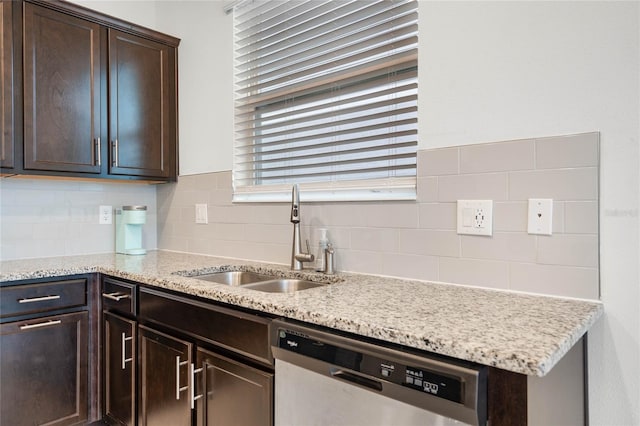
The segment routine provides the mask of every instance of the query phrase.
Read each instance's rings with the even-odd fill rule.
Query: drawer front
[[[101,296],[104,310],[118,312],[133,315],[137,315],[136,290],[137,285],[128,283],[110,278],[104,277],[102,284],[102,294]]]
[[[0,317],[4,318],[14,316],[44,312],[60,309],[86,305],[87,301],[86,285],[88,281],[84,278],[42,283],[13,286],[4,287],[0,289]]]
[[[147,319],[171,327],[196,338],[236,352],[269,366],[273,364],[270,348],[269,326],[271,319],[201,302],[167,294],[151,289],[141,288],[139,298],[140,318]]]

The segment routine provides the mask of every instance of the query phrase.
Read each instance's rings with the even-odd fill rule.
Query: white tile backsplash
[[[598,298],[598,133],[502,142],[420,151],[418,155],[418,194],[416,202],[302,203],[302,235],[315,248],[315,229],[325,226],[336,249],[336,267],[341,270],[586,298]],[[114,251],[113,227],[97,225],[98,205],[146,204],[150,207],[144,236],[147,247],[266,261],[285,264],[290,263],[292,231],[289,204],[232,204],[231,171],[179,177],[178,183],[153,186],[118,183],[37,180],[5,178],[0,181],[1,256],[7,259]],[[457,199],[490,199],[494,201],[494,233],[492,237],[458,235],[455,230]],[[554,198],[553,236],[527,235],[527,199]],[[195,203],[208,204],[209,224],[195,224]]]
[[[54,180],[19,178],[12,177],[0,179],[0,259],[5,260],[14,259],[111,252],[115,250],[115,225],[98,225],[99,205],[110,205],[115,208],[124,205],[139,204],[148,206],[147,221],[143,229],[144,246],[149,249],[157,249],[156,186],[143,184]]]
[[[330,239],[336,248],[336,267],[341,270],[568,296],[598,298],[598,134],[588,134],[502,142],[422,151],[418,152],[418,182],[416,202],[302,203],[302,235],[315,247],[315,230],[320,227],[329,228]],[[221,172],[180,178],[179,183],[158,187],[159,246],[166,249],[245,258],[289,264],[291,252],[291,230],[289,204],[231,204],[231,172]],[[494,203],[494,233],[492,237],[457,235],[456,230],[456,203],[457,199],[492,199]],[[536,236],[527,234],[527,198],[554,198],[553,236]],[[208,201],[210,224],[197,228],[193,223],[193,203]]]
[[[584,168],[558,169],[537,170],[514,172],[509,172],[509,200],[526,200],[530,198],[551,198],[555,200],[598,200],[598,169],[594,167],[586,167]]]
[[[535,140],[520,140],[518,141],[482,144],[465,146],[460,148],[460,173],[464,174],[471,173],[492,173],[502,171],[527,170],[534,169],[535,163]]]
[[[418,156],[417,202],[355,203],[302,203],[302,234],[315,246],[315,230],[320,227],[329,227],[329,235],[336,248],[336,267],[341,270],[579,297],[598,298],[598,133],[490,143],[420,151]],[[289,263],[291,254],[291,228],[288,204],[231,204],[231,172],[221,172],[183,178],[168,191],[166,186],[158,189],[159,222],[181,221],[175,211],[187,207],[181,192],[207,190],[209,195],[210,229],[216,230],[210,236],[214,241],[204,253]],[[494,236],[459,236],[456,232],[456,201],[460,199],[490,199],[494,201]],[[527,199],[545,197],[554,198],[553,235],[549,237],[527,234]],[[160,247],[175,250],[183,250],[185,238],[202,238],[203,232],[177,223],[173,228],[165,227],[168,237],[159,231]]]
[[[496,201],[503,201],[508,200],[508,173],[499,173],[464,174],[438,177],[438,201],[443,202],[455,202],[461,199],[471,200],[476,199],[490,199]]]

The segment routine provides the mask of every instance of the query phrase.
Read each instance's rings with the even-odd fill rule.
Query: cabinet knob
[[[33,324],[28,324],[20,326],[20,330],[25,330],[56,325],[61,324],[61,320],[49,320],[49,321]]]
[[[118,139],[114,139],[112,142],[112,166],[114,167],[118,167]]]
[[[60,299],[61,295],[51,295],[47,296],[20,299],[19,298],[18,303],[22,304],[27,303],[39,302]]]
[[[180,393],[188,389],[188,385],[183,387],[180,386],[180,367],[184,365],[188,364],[188,361],[181,361],[181,360],[180,356],[176,356],[176,400],[180,400]]]
[[[96,152],[96,164],[97,166],[101,166],[101,141],[100,137],[94,139],[94,143]]]
[[[195,395],[195,386],[196,382],[195,378],[196,374],[197,374],[203,371],[203,367],[196,369],[195,368],[193,363],[190,364],[191,376],[191,389],[190,393],[191,407],[192,410],[195,409],[195,401],[203,397],[203,394],[197,395]]]
[[[123,331],[121,334],[121,348],[122,356],[121,355],[122,364],[121,362],[122,370],[126,370],[126,363],[132,361],[134,357],[126,358],[126,341],[130,341],[133,340],[133,336],[129,337],[126,337],[126,335]],[[132,354],[133,352],[133,347],[131,352]]]

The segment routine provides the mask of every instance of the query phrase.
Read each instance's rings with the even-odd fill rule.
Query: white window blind
[[[417,130],[417,2],[405,0],[305,1],[254,1],[242,2],[234,7],[235,81],[234,201],[289,201],[292,183],[300,183],[302,200],[313,201],[415,199]]]

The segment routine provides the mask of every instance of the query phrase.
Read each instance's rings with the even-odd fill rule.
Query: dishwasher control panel
[[[339,367],[377,379],[383,382],[389,382],[409,388],[413,390],[458,403],[464,403],[464,391],[465,381],[463,377],[422,366],[413,366],[392,357],[381,357],[376,353],[371,353],[354,348],[349,345],[325,341],[300,332],[281,328],[278,332],[278,338],[277,347],[289,351]],[[343,373],[334,375],[344,377]]]
[[[406,367],[406,376],[403,384],[414,389],[450,400],[456,402],[462,402],[462,391],[463,383],[459,378],[447,376],[430,371],[411,367]]]

